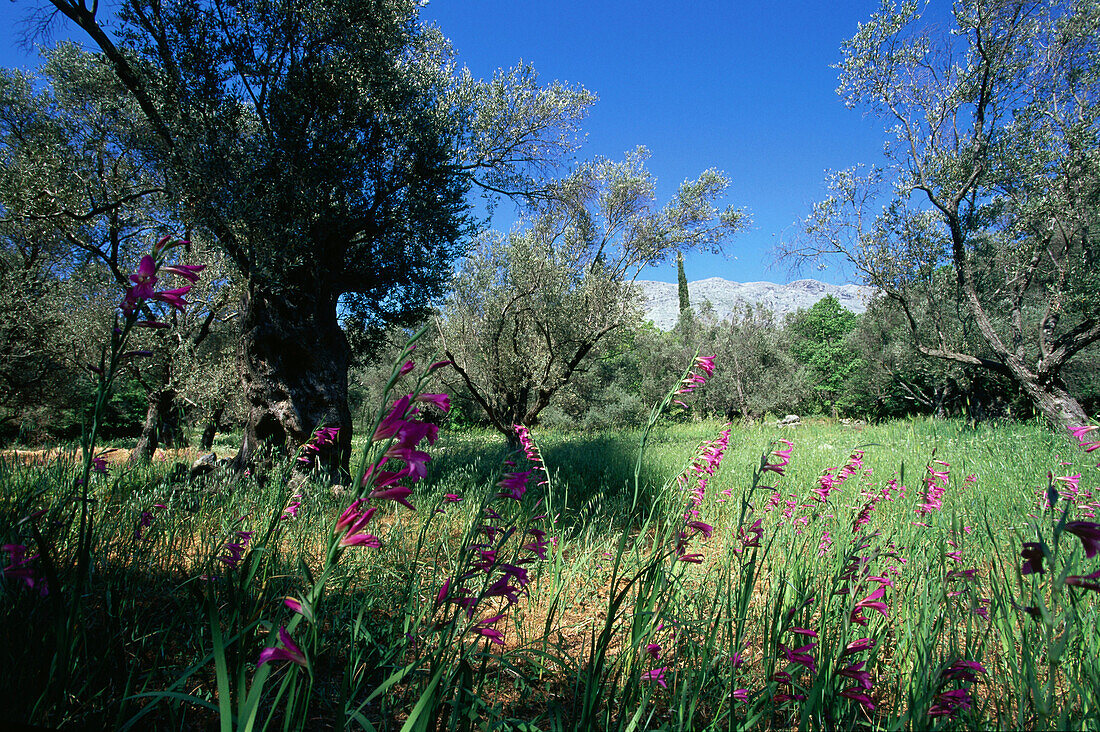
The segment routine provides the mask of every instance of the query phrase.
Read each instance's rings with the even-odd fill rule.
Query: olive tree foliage
[[[798,237],[781,245],[781,254],[802,262],[837,256],[902,308],[917,349],[924,355],[988,369],[1016,383],[1038,411],[1057,424],[1080,424],[1087,416],[1063,382],[1062,371],[1074,357],[1100,338],[1100,59],[1100,2],[1069,0],[963,0],[953,5],[954,27],[942,30],[923,22],[919,4],[886,2],[843,47],[839,92],[850,107],[861,107],[887,120],[891,132],[883,168],[855,168],[829,176],[829,197],[814,206]],[[919,319],[929,303],[943,299],[957,302],[959,313],[974,324],[980,348],[951,337],[951,328]]]
[[[116,19],[99,18],[100,5],[78,0],[50,0],[53,7],[86,32],[142,111],[155,142],[148,148],[190,220],[211,236],[247,279],[241,343],[242,389],[248,412],[238,464],[243,465],[264,442],[292,451],[322,424],[341,427],[337,455],[346,470],[351,437],[347,376],[352,349],[338,319],[338,303],[364,328],[375,329],[415,318],[444,291],[450,264],[475,224],[467,212],[469,188],[520,196],[541,190],[535,174],[572,149],[577,127],[593,98],[587,91],[559,84],[541,86],[528,66],[481,83],[458,70],[443,34],[418,22],[419,3],[408,0],[338,0],[322,3],[299,0],[125,0]]]
[[[70,43],[49,51],[38,76],[16,71],[0,71],[0,157],[4,163],[0,178],[0,244],[12,266],[7,273],[21,277],[23,298],[4,308],[25,332],[32,323],[49,322],[50,334],[14,358],[26,362],[44,349],[52,350],[50,362],[68,364],[70,380],[89,375],[84,365],[99,363],[99,350],[109,335],[112,317],[130,283],[129,276],[152,241],[166,232],[180,231],[176,203],[166,196],[164,173],[146,156],[141,112],[116,76],[96,58]],[[240,279],[230,263],[199,239],[178,255],[204,261],[208,267],[201,282],[192,289],[190,311],[171,315],[177,326],[172,332],[141,333],[135,348],[153,350],[153,357],[129,362],[129,377],[143,388],[149,401],[145,427],[135,455],[146,458],[157,447],[158,435],[173,440],[182,438],[184,404],[207,410],[205,399],[193,392],[191,399],[182,397],[180,375],[215,384],[234,368],[232,359],[197,361],[188,355],[202,349],[208,337],[235,330],[235,284]],[[25,402],[34,395],[25,392],[20,398]]]
[[[536,425],[540,413],[579,370],[588,369],[595,358],[618,345],[640,321],[639,293],[632,283],[643,269],[692,249],[719,251],[725,239],[746,225],[747,214],[732,207],[720,209],[717,203],[729,185],[724,175],[710,169],[695,180],[685,182],[670,203],[657,207],[654,179],[645,168],[646,150],[640,147],[620,162],[602,159],[580,165],[575,172],[558,182],[539,207],[510,233],[489,232],[482,236],[459,270],[438,327],[446,350],[462,385],[485,412],[493,427],[509,437],[515,424]]]
[[[777,320],[771,311],[758,304],[754,306],[745,305],[719,321],[705,311],[699,313],[700,351],[715,354],[716,370],[703,391],[702,401],[713,414],[729,421],[737,419],[752,422],[762,419],[768,414],[783,416],[792,412],[801,412],[813,396],[808,384],[796,376],[798,365],[791,353],[790,335]]]

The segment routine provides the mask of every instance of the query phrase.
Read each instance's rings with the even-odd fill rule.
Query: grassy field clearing
[[[1096,460],[1070,439],[1037,425],[970,425],[949,421],[916,420],[857,428],[831,424],[737,427],[706,423],[661,425],[650,433],[635,497],[639,434],[534,434],[533,458],[508,453],[500,436],[442,431],[412,495],[378,496],[369,534],[349,506],[352,497],[320,481],[301,483],[279,466],[239,482],[220,472],[192,483],[169,481],[167,464],[93,475],[94,551],[81,601],[68,599],[77,510],[65,491],[79,474],[70,464],[2,466],[5,567],[0,663],[13,672],[0,693],[10,716],[39,724],[141,729],[230,727],[412,729],[827,729],[968,728],[1097,729],[1099,674],[1095,569]],[[1063,497],[1047,508],[1050,485]]]

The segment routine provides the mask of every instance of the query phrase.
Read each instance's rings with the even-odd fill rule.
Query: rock
[[[800,416],[791,414],[786,416],[781,419],[777,420],[777,426],[793,426],[801,423]]]
[[[195,478],[209,473],[215,470],[218,459],[215,453],[212,452],[197,459],[192,465],[189,472],[190,478]]]
[[[691,307],[698,309],[704,302],[709,302],[720,320],[739,314],[744,307],[760,305],[773,313],[777,322],[782,322],[783,317],[800,309],[808,309],[826,295],[830,294],[837,298],[843,307],[857,314],[864,312],[874,292],[873,288],[851,284],[833,285],[813,280],[799,280],[786,284],[763,282],[740,283],[714,277],[688,283]],[[634,283],[642,290],[645,317],[662,330],[671,329],[679,319],[679,305],[677,284],[639,280]]]

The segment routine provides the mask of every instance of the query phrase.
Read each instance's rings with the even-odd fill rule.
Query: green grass
[[[1080,489],[1098,491],[1096,464],[1069,439],[1034,424],[977,425],[953,421],[915,420],[856,428],[824,423],[787,428],[737,426],[695,518],[714,526],[713,536],[692,535],[677,550],[687,495],[676,483],[704,441],[714,439],[722,425],[704,423],[658,426],[641,465],[641,504],[631,513],[638,433],[534,433],[550,473],[550,492],[532,485],[521,503],[496,497],[506,455],[503,439],[489,432],[444,433],[428,451],[434,458],[412,498],[417,513],[387,503],[371,522],[382,548],[350,548],[325,578],[316,623],[300,622],[292,633],[311,655],[309,672],[286,663],[270,663],[267,684],[255,684],[258,653],[292,617],[281,598],[309,592],[309,576],[319,571],[332,523],[349,502],[319,483],[304,486],[297,520],[277,521],[291,495],[287,473],[278,471],[236,482],[223,473],[196,484],[170,483],[162,466],[117,471],[93,484],[96,547],[75,636],[58,633],[67,615],[63,591],[42,597],[11,577],[3,581],[0,664],[13,672],[0,694],[9,719],[54,726],[200,729],[222,721],[243,726],[248,690],[257,688],[258,721],[277,727],[408,729],[703,729],[1098,728],[1097,593],[1065,582],[1099,568],[1060,522],[1065,501],[1042,511],[1037,493],[1047,490],[1047,474],[1083,473]],[[67,493],[76,471],[63,465],[27,468],[0,466],[0,538],[48,554],[63,587],[74,536]],[[493,566],[468,582],[480,604],[472,619],[450,601],[436,602],[443,580],[463,574],[476,562],[485,505],[500,513]],[[541,527],[557,540],[544,559],[525,565],[531,581],[512,603],[484,594],[504,562],[533,556],[522,548],[526,529]],[[922,518],[915,511],[931,459],[951,464],[942,509]],[[863,450],[862,467],[821,505],[810,492],[825,470],[843,465],[855,449]],[[840,694],[855,683],[838,672],[861,660],[872,681],[873,710]],[[230,570],[215,558],[237,530],[255,531],[240,567]],[[872,577],[886,577],[885,615],[866,609],[867,627],[853,622],[853,606],[879,586]],[[1049,556],[1044,574],[1020,575],[1022,543],[1042,540]],[[906,497],[876,502],[867,524],[851,532],[859,512],[892,478],[906,486]],[[758,470],[779,437],[795,442],[782,476]],[[948,691],[965,688],[972,708],[932,717]],[[477,622],[497,611],[503,646],[477,634]],[[944,669],[963,659],[984,665],[972,683]],[[745,532],[760,518],[761,546],[742,549]],[[845,646],[862,637],[875,641],[872,650],[842,656]],[[133,538],[144,510],[154,516],[141,541]],[[782,501],[770,511],[767,485],[777,488]],[[698,563],[675,561],[677,554],[702,554]],[[1090,519],[1079,505],[1064,520]],[[35,521],[21,521],[40,507],[50,512]],[[800,663],[789,655],[811,642]]]

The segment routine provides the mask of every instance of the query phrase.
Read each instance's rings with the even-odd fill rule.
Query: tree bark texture
[[[150,461],[161,441],[162,432],[165,432],[165,442],[174,442],[179,428],[177,416],[173,412],[175,405],[176,393],[174,389],[164,388],[150,394],[146,416],[140,436],[128,459],[130,465]]]
[[[294,455],[300,446],[309,440],[318,427],[340,427],[336,449],[320,456],[323,466],[347,476],[349,467],[352,423],[348,400],[349,345],[336,317],[336,297],[310,287],[290,288],[276,295],[253,286],[242,310],[242,330],[239,359],[243,394],[247,409],[241,447],[234,464],[239,470],[251,463],[258,449],[267,443],[281,454]]]

